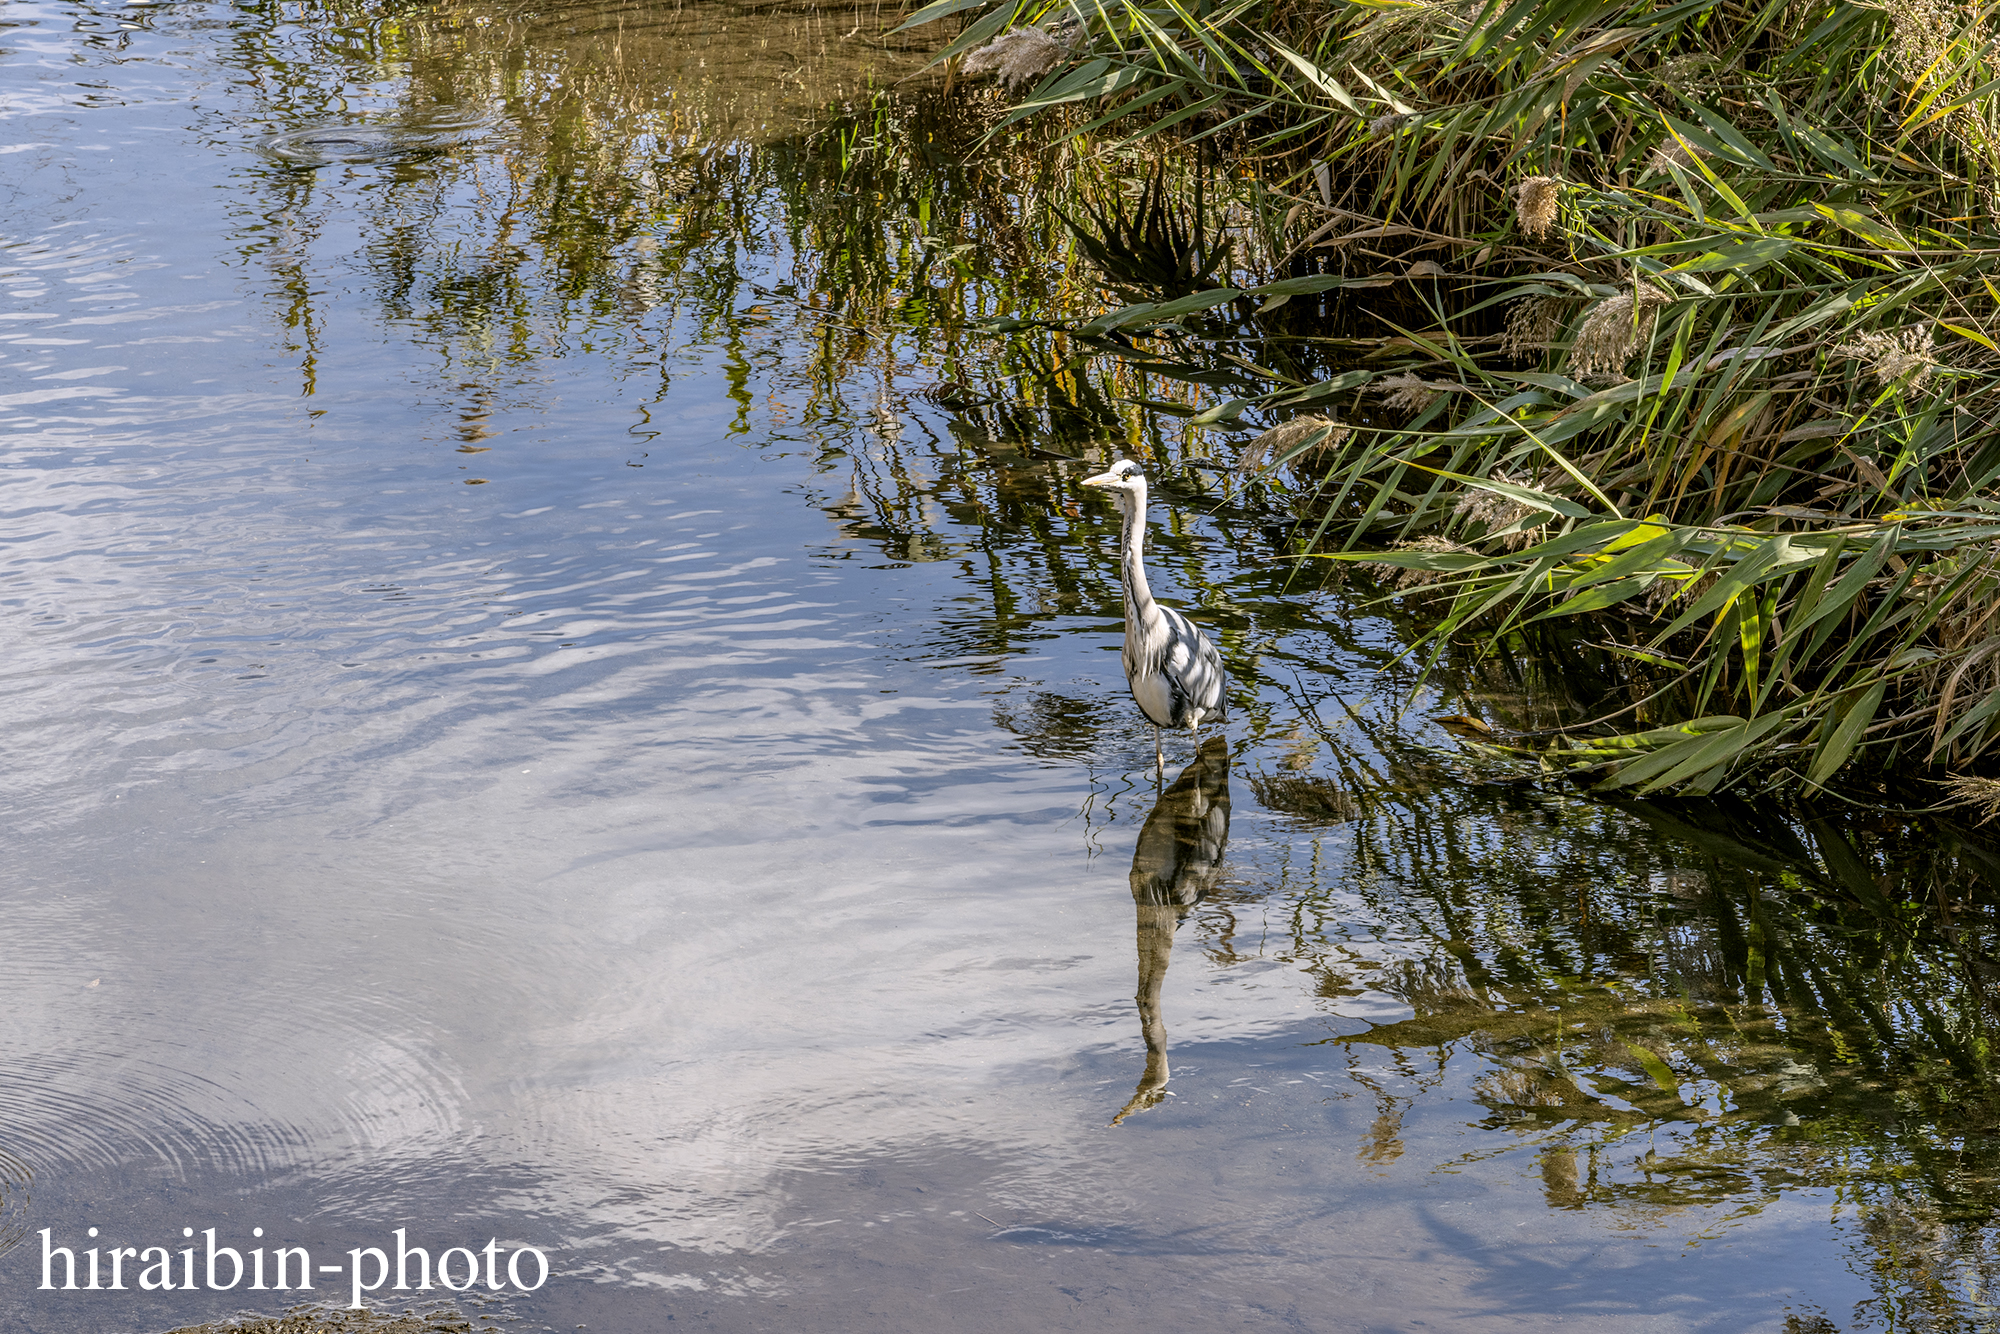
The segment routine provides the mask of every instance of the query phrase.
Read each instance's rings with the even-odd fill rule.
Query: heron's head
[[[1130,500],[1144,499],[1147,485],[1145,476],[1137,464],[1128,459],[1118,459],[1106,472],[1084,479],[1083,485],[1115,492],[1122,506]]]

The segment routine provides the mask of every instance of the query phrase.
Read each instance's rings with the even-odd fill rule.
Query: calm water
[[[17,1330],[152,1330],[349,1294],[344,1272],[303,1293],[42,1290],[42,1246],[297,1245],[325,1263],[377,1245],[545,1250],[547,1285],[465,1311],[560,1329],[843,1329],[1772,1330],[1823,1311],[1843,1328],[1990,1328],[1992,902],[1976,847],[1890,820],[1803,829],[1744,808],[1611,808],[1521,786],[1463,783],[1430,713],[1516,708],[1532,680],[1488,678],[1397,723],[1396,624],[1272,560],[1282,516],[1216,489],[1230,442],[1144,416],[1130,371],[971,332],[976,316],[1098,302],[1034,209],[1055,157],[979,148],[978,108],[914,78],[933,40],[874,8],[8,3],[0,21],[0,393],[6,866],[0,912],[0,1316]],[[1214,629],[1239,683],[1228,740],[1155,804],[1150,745],[1118,675],[1113,513],[1075,483],[1121,446],[1156,464],[1155,585]]]

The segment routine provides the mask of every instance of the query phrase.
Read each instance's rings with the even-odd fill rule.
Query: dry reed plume
[[[1931,138],[1949,141],[1965,154],[1974,170],[1990,174],[2000,167],[2000,135],[1996,135],[1996,112],[1991,94],[1979,95],[1979,88],[1994,74],[1993,43],[1985,25],[1985,8],[1953,0],[1895,0],[1887,6],[1893,35],[1891,64],[1909,87],[1907,103],[1934,95],[1938,106],[1951,108],[1940,117],[1925,117],[1924,129]],[[1984,189],[1990,206],[1997,196],[1990,182]]]
[[[1531,239],[1543,239],[1553,231],[1558,217],[1561,181],[1555,177],[1536,175],[1521,180],[1514,188],[1517,217],[1523,233]]]
[[[1648,158],[1648,171],[1665,174],[1674,169],[1689,170],[1695,166],[1699,154],[1680,139],[1670,137],[1652,150]]]
[[[1547,348],[1561,331],[1564,317],[1570,303],[1566,298],[1546,295],[1534,295],[1518,299],[1510,305],[1500,346],[1501,354],[1509,359],[1518,360],[1538,355]]]
[[[1911,325],[1893,332],[1873,332],[1860,334],[1851,342],[1835,346],[1833,356],[1865,362],[1877,382],[1884,387],[1900,384],[1908,393],[1922,389],[1938,363],[1932,351],[1932,340],[1927,327]]]
[[[1462,495],[1454,507],[1456,517],[1484,526],[1484,533],[1491,536],[1511,527],[1534,512],[1530,507],[1508,496],[1489,490],[1470,488]],[[1538,539],[1534,529],[1508,533],[1500,540],[1509,550],[1517,550]],[[1503,483],[1513,481],[1503,472],[1495,472],[1492,480]]]
[[[1639,346],[1647,312],[1671,299],[1666,292],[1649,283],[1639,282],[1634,289],[1605,298],[1590,310],[1580,326],[1570,352],[1571,375],[1584,382],[1621,379],[1627,362]]]
[[[1302,415],[1265,431],[1245,446],[1237,465],[1237,473],[1249,473],[1261,467],[1266,459],[1281,459],[1293,450],[1318,436],[1322,437],[1309,453],[1338,449],[1349,437],[1351,430],[1330,418],[1316,415]]]
[[[962,69],[968,76],[993,72],[1003,84],[1012,89],[1034,82],[1061,63],[1068,55],[1067,49],[1040,28],[1023,27],[1001,35],[987,45],[964,55]]]
[[[1388,392],[1383,405],[1392,410],[1420,413],[1434,402],[1443,393],[1454,390],[1459,387],[1451,384],[1425,381],[1414,373],[1402,373],[1378,380],[1374,388]]]
[[[1441,581],[1448,577],[1445,573],[1429,569],[1404,567],[1386,562],[1364,561],[1363,565],[1381,572],[1397,589],[1407,591],[1421,588]],[[1476,554],[1470,548],[1436,535],[1426,535],[1413,539],[1394,543],[1393,550],[1419,552],[1431,555],[1463,555]]]

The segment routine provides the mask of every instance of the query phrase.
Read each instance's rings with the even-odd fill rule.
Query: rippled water
[[[1216,491],[1217,442],[1141,415],[1117,367],[1057,363],[969,330],[972,316],[1096,299],[1035,221],[1032,168],[970,145],[965,99],[918,78],[929,42],[875,8],[20,3],[0,14],[0,331],[7,858],[0,1048],[0,1246],[0,1311],[16,1329],[159,1329],[288,1300],[254,1292],[40,1291],[41,1244],[179,1246],[184,1227],[344,1253],[393,1241],[544,1248],[555,1276],[505,1309],[540,1328],[1133,1328],[1777,1330],[1822,1308],[1843,1326],[1979,1328],[1992,1251],[1986,1028],[1995,967],[1980,845],[1891,820],[1807,832],[1744,809],[1612,808],[1523,787],[1463,783],[1421,713],[1397,731],[1396,623],[1271,561],[1274,516]],[[1216,631],[1240,686],[1229,745],[1154,805],[1150,743],[1118,676],[1113,516],[1076,482],[1117,443],[1158,465],[1157,584]]]

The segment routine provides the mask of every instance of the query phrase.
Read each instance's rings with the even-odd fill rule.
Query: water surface
[[[874,7],[24,3],[0,31],[0,400],[8,864],[0,1096],[0,1306],[11,1328],[152,1330],[289,1303],[281,1293],[39,1291],[41,1241],[179,1245],[183,1227],[281,1239],[330,1256],[391,1241],[544,1248],[555,1275],[497,1313],[556,1328],[897,1329],[1140,1328],[1776,1330],[1823,1310],[1844,1328],[1979,1328],[1990,1265],[1992,898],[1978,841],[1892,817],[1808,828],[1747,807],[1611,807],[1525,784],[1471,783],[1430,714],[1517,707],[1504,674],[1400,716],[1402,608],[1278,562],[1283,510],[1221,490],[1230,441],[1144,412],[1139,372],[977,332],[979,318],[1102,300],[1038,205],[1060,156],[982,143],[982,102],[921,72],[932,38]],[[1077,482],[1122,448],[1155,466],[1155,587],[1211,627],[1238,682],[1226,751],[1155,805],[1151,744],[1119,677],[1114,513]]]

